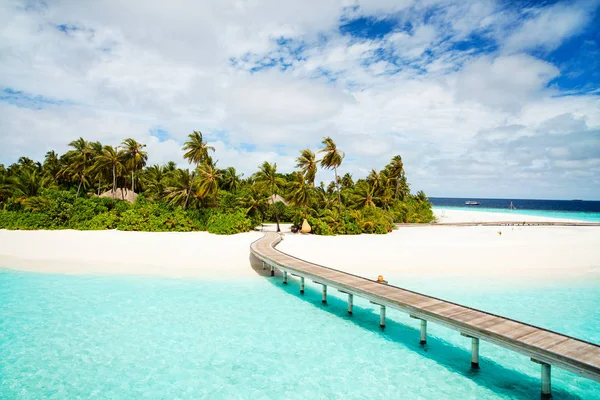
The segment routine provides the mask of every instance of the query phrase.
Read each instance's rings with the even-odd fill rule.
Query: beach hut
[[[136,193],[129,190],[125,188],[117,188],[113,193],[112,189],[100,195],[99,197],[104,198],[111,198],[119,200],[125,200],[133,204],[138,196]]]

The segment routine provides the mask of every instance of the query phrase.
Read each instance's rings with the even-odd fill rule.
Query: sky
[[[600,199],[600,1],[374,0],[263,0],[169,0],[1,0],[0,5],[0,162],[8,166],[23,155],[41,161],[48,150],[64,153],[69,142],[79,137],[116,146],[129,136],[147,145],[150,165],[172,160],[187,168],[181,147],[192,130],[200,130],[215,149],[219,167],[233,166],[247,177],[264,161],[277,162],[279,172],[291,172],[301,148],[320,149],[323,136],[331,136],[346,155],[339,172],[364,178],[372,168],[382,169],[394,155],[401,154],[412,191],[424,190],[431,197],[499,197],[503,198]],[[320,171],[317,180],[331,181],[332,171]]]

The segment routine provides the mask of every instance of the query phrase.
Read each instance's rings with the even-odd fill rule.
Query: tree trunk
[[[116,165],[113,164],[113,179],[112,198],[112,203],[114,207],[114,205],[116,194]]]
[[[400,180],[400,176],[397,176],[396,179],[396,186],[395,195],[394,197],[397,201],[398,197],[399,186]]]
[[[338,181],[337,168],[335,167],[334,166],[335,184],[338,194],[338,199],[340,207],[342,205],[341,200],[341,195],[339,186]]]
[[[133,194],[134,191],[134,178],[135,166],[134,169],[132,171],[132,188],[131,190]]]
[[[192,173],[188,191],[186,198],[185,203],[183,208],[186,209],[187,207],[188,202],[191,191],[192,190],[193,182],[195,175],[195,173],[196,172]]]
[[[275,214],[276,220],[277,229],[276,232],[280,232],[280,224],[278,212],[277,206],[275,205],[275,201],[273,201],[273,206],[275,210]],[[273,200],[275,200],[274,198]]]
[[[79,183],[76,195],[76,198],[78,198],[78,197],[82,183],[83,183],[83,178],[81,178]]]

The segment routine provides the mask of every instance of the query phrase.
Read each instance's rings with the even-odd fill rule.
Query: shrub
[[[208,232],[218,234],[226,235],[250,231],[253,226],[252,221],[246,217],[244,211],[238,210],[233,213],[218,213],[213,215],[208,222],[207,227]]]

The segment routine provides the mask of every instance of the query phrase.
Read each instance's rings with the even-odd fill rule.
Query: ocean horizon
[[[430,197],[429,199],[433,206],[434,210],[453,209],[459,209],[473,211],[499,213],[510,213],[519,216],[533,216],[568,219],[590,222],[600,222],[600,201],[580,200],[554,200],[532,199],[498,198],[460,198],[438,197]],[[465,201],[474,201],[480,203],[479,205],[466,205]],[[509,209],[511,203],[517,209]]]

